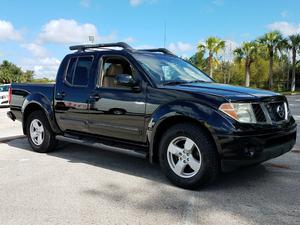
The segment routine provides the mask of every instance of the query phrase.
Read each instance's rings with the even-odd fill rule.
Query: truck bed
[[[48,101],[52,103],[54,94],[55,84],[28,84],[24,83],[20,84],[14,83],[11,85],[12,91],[12,95],[10,107],[13,112],[15,113],[17,121],[21,119],[21,109],[25,100],[26,96],[31,95],[29,94],[40,95],[45,96],[45,97]]]

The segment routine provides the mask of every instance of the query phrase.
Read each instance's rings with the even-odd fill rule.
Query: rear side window
[[[73,84],[73,76],[76,63],[77,59],[78,58],[71,58],[69,62],[69,63],[65,79],[66,79],[66,80],[69,84]]]
[[[89,56],[85,57],[79,57],[78,59],[74,58],[70,59],[68,68],[66,73],[66,77],[65,78],[68,83],[75,86],[87,86],[88,84],[90,72],[92,67],[93,57]]]

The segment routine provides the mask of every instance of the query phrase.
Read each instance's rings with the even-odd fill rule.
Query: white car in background
[[[9,106],[9,104],[8,97],[10,84],[5,84],[1,85],[0,83],[0,107],[3,106]]]

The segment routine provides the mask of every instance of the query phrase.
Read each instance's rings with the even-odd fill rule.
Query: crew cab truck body
[[[163,171],[170,180],[177,185],[186,188],[195,188],[214,180],[220,171],[251,164],[256,164],[281,155],[291,150],[296,141],[296,123],[289,110],[287,99],[283,96],[269,91],[220,84],[216,83],[202,72],[165,49],[154,49],[136,50],[124,43],[72,46],[70,50],[79,50],[66,56],[59,67],[55,85],[12,84],[10,92],[10,109],[8,117],[22,121],[24,134],[28,136],[29,142],[34,150],[40,152],[47,152],[54,149],[58,139],[148,158],[152,162],[159,162]],[[121,50],[109,48],[120,46]]]

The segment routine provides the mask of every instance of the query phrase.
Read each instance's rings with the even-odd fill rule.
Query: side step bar
[[[98,142],[94,141],[96,140],[85,138],[79,139],[75,137],[68,137],[60,135],[56,136],[56,140],[63,141],[78,144],[87,146],[97,148],[104,150],[121,153],[128,155],[134,156],[140,158],[147,158],[147,153],[142,151],[138,151],[124,148],[122,147],[112,146]]]

